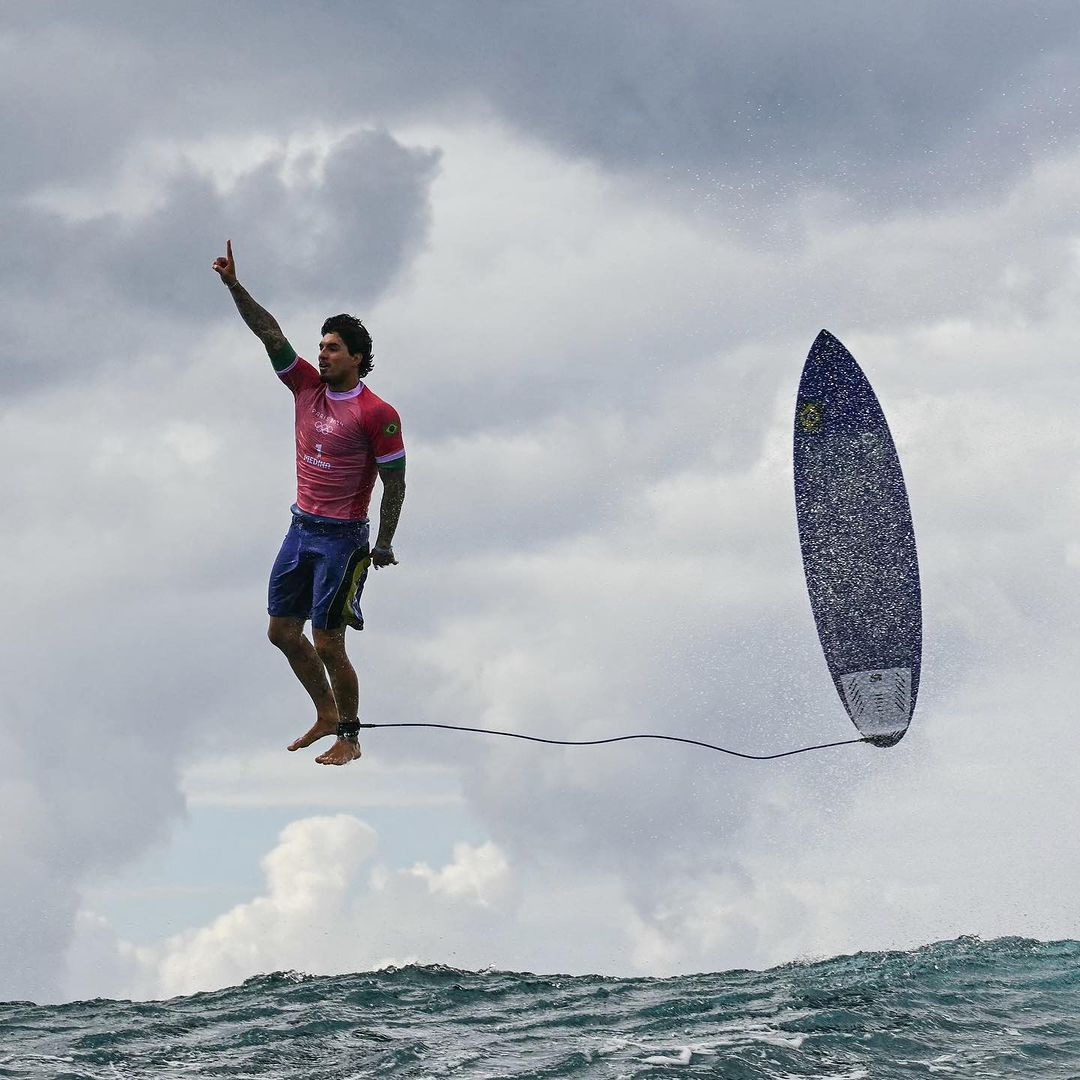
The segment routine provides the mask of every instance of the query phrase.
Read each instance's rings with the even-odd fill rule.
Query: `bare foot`
[[[337,719],[325,719],[320,717],[306,733],[292,742],[287,749],[293,751],[306,747],[318,740],[329,735],[335,735],[337,728]]]
[[[327,765],[344,765],[361,757],[361,751],[357,738],[350,738],[338,737],[333,746],[315,759],[317,763]]]

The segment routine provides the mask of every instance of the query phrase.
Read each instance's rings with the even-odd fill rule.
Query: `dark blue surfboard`
[[[915,707],[920,675],[922,631],[920,580],[910,506],[897,452],[877,397],[857,362],[840,341],[823,329],[809,352],[799,384],[794,427],[794,475],[797,518],[807,588],[821,646],[839,696],[858,731],[878,746],[892,746],[906,733]]]

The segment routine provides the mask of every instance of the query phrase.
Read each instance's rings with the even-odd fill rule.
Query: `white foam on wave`
[[[676,1065],[685,1066],[691,1064],[693,1056],[691,1049],[688,1047],[683,1047],[679,1052],[678,1056],[674,1057],[659,1055],[655,1055],[642,1059],[642,1063],[646,1064],[665,1065]]]

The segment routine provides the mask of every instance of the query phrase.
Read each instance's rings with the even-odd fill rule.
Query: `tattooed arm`
[[[378,471],[383,487],[378,534],[375,545],[371,552],[371,564],[375,569],[398,564],[391,545],[398,523],[405,496],[405,477],[404,458],[399,464],[388,468],[380,466]]]
[[[223,257],[217,257],[212,266],[230,292],[241,316],[247,325],[262,342],[276,369],[279,361],[289,354],[285,367],[295,356],[276,319],[256,302],[238,281],[230,240],[227,244],[227,254]]]

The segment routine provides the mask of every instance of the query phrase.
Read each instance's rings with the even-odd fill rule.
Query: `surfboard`
[[[896,448],[876,394],[851,353],[829,331],[821,330],[807,357],[798,388],[794,428],[794,486],[800,543],[809,599],[826,664],[844,707],[858,731],[876,746],[894,746],[908,730],[914,711],[920,679],[922,636],[921,590],[915,538],[907,492]]]

